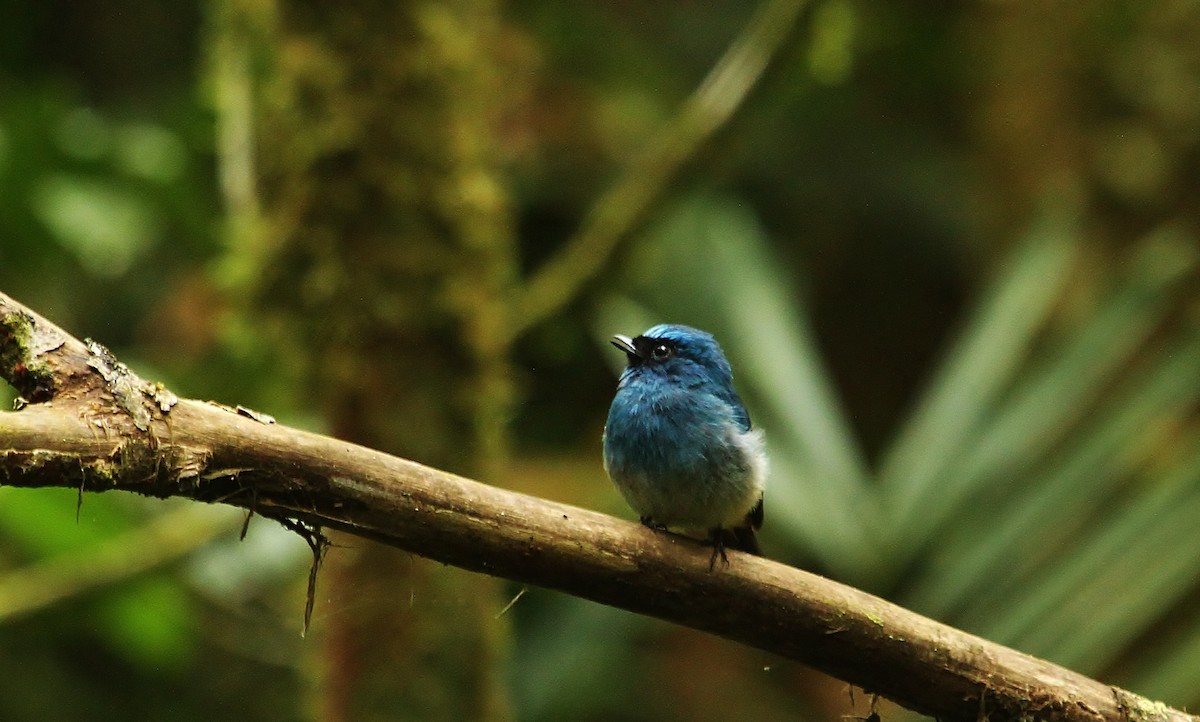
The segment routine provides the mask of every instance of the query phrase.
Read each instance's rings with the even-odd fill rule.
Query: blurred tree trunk
[[[250,322],[277,346],[279,363],[301,367],[335,435],[434,465],[495,480],[506,462],[505,420],[512,402],[506,298],[516,267],[510,212],[497,168],[494,126],[503,94],[498,77],[498,7],[488,0],[321,3],[218,0],[213,22],[213,72],[225,193],[231,207],[231,271],[252,299]],[[314,693],[310,714],[320,720],[488,720],[510,718],[503,676],[507,631],[499,582],[351,538],[337,537],[320,577],[311,640]]]

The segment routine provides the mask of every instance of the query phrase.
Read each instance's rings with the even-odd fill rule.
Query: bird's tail
[[[762,526],[764,517],[763,500],[760,496],[755,506],[746,516],[744,525],[732,528],[724,540],[727,546],[760,556],[763,556],[755,531]]]
[[[762,556],[762,551],[752,526],[741,526],[728,529],[722,529],[723,542],[725,547],[739,550],[760,556]]]

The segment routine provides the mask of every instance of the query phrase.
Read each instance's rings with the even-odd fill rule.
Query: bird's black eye
[[[672,349],[668,344],[660,343],[651,350],[651,358],[656,361],[662,361],[670,357],[672,353]]]

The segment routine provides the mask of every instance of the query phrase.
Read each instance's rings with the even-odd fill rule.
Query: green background
[[[751,20],[755,4],[728,2],[351,3],[331,8],[247,0],[6,4],[0,39],[0,289],[184,396],[253,407],[290,424],[339,435],[502,485],[632,518],[602,473],[599,440],[620,359],[604,339],[670,320],[712,330],[730,354],[738,387],[770,442],[772,466],[763,539],[768,556],[859,586],[924,614],[1181,708],[1200,706],[1200,465],[1197,217],[1200,211],[1200,11],[1196,2],[888,3],[824,0],[807,5],[728,124],[665,172],[688,98]],[[259,519],[239,543],[240,511],[106,494],[77,499],[72,491],[0,489],[0,720],[211,719],[825,720],[867,713],[867,696],[796,664],[690,631],[532,588],[501,616],[519,589],[395,555],[326,571],[311,635],[299,637],[309,554],[301,540]],[[603,203],[618,210],[646,200],[572,300],[510,339],[497,330],[520,322],[505,296],[581,237]],[[364,641],[345,630],[391,616],[404,620]],[[371,556],[352,543],[330,559]]]

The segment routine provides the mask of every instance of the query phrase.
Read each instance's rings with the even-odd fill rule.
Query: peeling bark
[[[98,347],[81,343],[0,293],[0,372],[30,402],[18,412],[0,414],[0,480],[14,487],[64,486],[89,491],[123,490],[157,497],[178,496],[245,507],[267,517],[340,530],[463,568],[549,588],[703,630],[800,661],[922,713],[944,720],[1185,721],[1197,718],[928,619],[859,590],[768,560],[731,551],[729,565],[708,571],[709,550],[696,543],[588,510],[499,489],[350,443],[270,423],[232,409],[192,400],[163,404],[165,389],[141,380],[124,368],[109,381],[97,368]],[[38,337],[55,343],[29,343]]]

